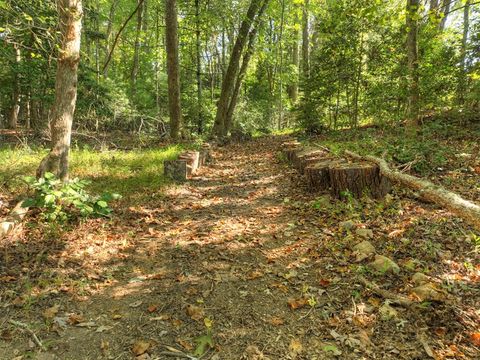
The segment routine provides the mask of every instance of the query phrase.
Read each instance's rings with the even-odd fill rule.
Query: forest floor
[[[480,236],[445,210],[418,201],[413,193],[397,187],[383,200],[336,201],[325,195],[306,192],[303,179],[283,161],[279,151],[284,137],[263,137],[244,144],[235,144],[215,149],[213,163],[201,169],[194,179],[182,185],[169,185],[152,191],[140,202],[123,200],[115,206],[115,215],[112,220],[91,220],[63,229],[30,223],[15,237],[0,242],[0,291],[0,358],[5,359],[240,359],[415,359],[480,358]],[[375,273],[369,266],[371,257],[358,262],[352,247],[366,239],[375,247],[376,253],[392,258],[400,267],[399,274]],[[436,299],[422,301],[413,295],[413,275],[418,272],[428,275]],[[416,306],[398,306],[382,292],[366,287],[364,279],[395,295],[407,297]],[[40,350],[33,334],[41,341],[46,350]]]

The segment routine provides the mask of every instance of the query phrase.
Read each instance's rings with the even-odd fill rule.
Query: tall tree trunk
[[[18,119],[20,111],[20,86],[19,71],[19,67],[21,60],[21,56],[20,47],[16,44],[13,45],[15,60],[15,67],[13,83],[12,103],[8,118],[8,127],[11,129],[15,129],[18,124]]]
[[[199,135],[203,133],[203,125],[202,96],[202,88],[201,65],[201,41],[200,34],[201,36],[200,25],[200,0],[195,0],[195,5],[196,27],[196,67],[197,95],[197,111],[198,131]]]
[[[166,0],[166,40],[167,62],[168,86],[169,107],[170,119],[170,135],[173,140],[177,140],[179,138],[182,121],[180,89],[179,53],[178,44],[178,30],[177,7],[176,0]]]
[[[37,172],[38,177],[44,176],[45,172],[51,172],[57,175],[60,179],[65,180],[68,178],[68,162],[71,139],[71,131],[77,96],[77,78],[80,55],[81,28],[82,22],[82,0],[57,0],[57,6],[59,17],[59,28],[61,35],[57,64],[57,68],[55,92],[55,100],[52,120],[51,124],[51,149],[49,153],[41,162]]]
[[[299,55],[299,31],[296,27],[299,21],[298,17],[297,6],[294,10],[295,12],[295,21],[294,25],[295,27],[293,31],[293,41],[291,46],[292,52],[292,65],[296,68],[297,74],[293,82],[289,85],[288,89],[288,93],[292,103],[295,104],[298,99],[298,82],[299,60],[300,56]]]
[[[141,40],[143,29],[144,22],[143,18],[146,5],[146,1],[136,0],[139,7],[137,11],[137,17],[136,32],[134,48],[133,61],[130,78],[131,88],[133,94],[137,93],[136,92],[136,82],[138,74],[139,68],[139,60],[140,56]]]
[[[308,82],[310,76],[309,55],[309,48],[310,44],[309,37],[309,0],[304,0],[303,10],[302,29],[302,76],[304,84],[304,95],[307,99],[309,95],[308,86],[305,86]]]
[[[237,103],[238,97],[244,77],[245,77],[251,57],[254,53],[256,37],[259,29],[262,16],[268,4],[269,0],[265,0],[258,14],[256,26],[250,31],[249,36],[248,42],[247,49],[243,57],[242,62],[237,78],[236,78],[234,90],[231,97],[227,113],[226,122],[226,134],[232,129],[233,125],[233,116]]]
[[[104,50],[104,64],[108,62],[107,61],[110,51],[110,43],[112,35],[113,25],[115,15],[119,0],[113,0],[111,4],[107,25],[106,34],[106,38]],[[108,66],[103,69],[103,74],[106,78],[108,75]]]
[[[406,19],[406,25],[408,33],[407,36],[408,74],[408,91],[409,95],[408,100],[407,129],[415,131],[418,126],[419,102],[420,95],[419,94],[418,49],[417,41],[419,0],[407,0],[407,6],[406,10],[407,14]]]
[[[251,0],[245,19],[243,20],[231,54],[229,64],[222,83],[222,87],[220,97],[218,103],[216,117],[212,131],[214,135],[221,136],[226,136],[226,123],[228,110],[232,94],[233,94],[235,83],[235,79],[237,75],[241,56],[252,24],[261,4],[262,0]]]
[[[283,52],[283,33],[284,29],[285,7],[285,0],[281,0],[281,13],[280,24],[279,37],[278,39],[280,56],[279,73],[279,115],[277,127],[280,131],[283,125],[284,112],[283,105],[283,63],[284,59]]]
[[[462,105],[465,103],[465,96],[467,85],[467,77],[466,58],[467,44],[469,28],[470,0],[466,0],[464,7],[463,24],[463,33],[461,50],[460,57],[460,67],[458,87],[458,96],[457,94],[459,104]]]
[[[445,28],[445,27],[449,11],[450,11],[451,4],[453,3],[453,0],[443,0],[442,3],[442,11],[444,15],[443,16],[439,24],[439,28],[442,32]]]

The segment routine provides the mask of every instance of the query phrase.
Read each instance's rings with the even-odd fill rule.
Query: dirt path
[[[468,232],[453,220],[440,220],[444,213],[395,196],[382,203],[362,202],[332,203],[326,196],[306,194],[298,176],[281,161],[278,150],[282,139],[264,138],[246,144],[227,146],[216,151],[214,164],[202,170],[192,182],[153,195],[150,203],[126,209],[111,224],[95,221],[82,225],[61,242],[53,234],[46,240],[55,251],[48,254],[32,251],[37,260],[22,275],[36,279],[28,298],[4,293],[5,309],[0,317],[1,330],[0,353],[5,353],[5,359],[27,359],[27,351],[41,359],[133,359],[132,347],[138,354],[146,350],[138,359],[175,359],[173,348],[193,355],[201,336],[207,335],[206,322],[212,321],[211,337],[215,345],[201,359],[419,359],[456,357],[479,358],[478,350],[470,338],[478,329],[479,297],[477,255],[467,243],[457,241],[459,234]],[[450,276],[447,301],[425,302],[422,310],[385,306],[385,299],[375,295],[357,280],[361,274],[390,291],[410,296],[412,273],[424,270],[439,284]],[[356,263],[351,248],[363,239],[352,230],[345,230],[339,223],[349,220],[359,228],[373,230],[372,242],[380,253],[395,259],[402,268],[400,275],[375,275],[368,270],[367,261]],[[49,351],[40,355],[29,334],[8,323],[9,318],[29,324]]]

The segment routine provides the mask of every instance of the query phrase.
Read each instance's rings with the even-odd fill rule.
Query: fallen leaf
[[[254,270],[247,275],[247,279],[249,280],[253,280],[259,278],[263,276],[263,273],[259,270]]]
[[[300,340],[298,339],[292,339],[290,343],[289,348],[290,355],[294,358],[300,354],[303,350],[303,346]]]
[[[5,276],[1,276],[0,279],[1,282],[12,282],[16,280],[16,277],[11,276],[7,275]]]
[[[204,310],[200,307],[193,305],[191,305],[191,304],[187,306],[186,311],[187,315],[191,318],[196,321],[199,321],[203,319],[204,315]]]
[[[143,301],[139,300],[134,302],[130,304],[129,303],[129,307],[134,308],[136,308],[142,305],[143,303]]]
[[[158,307],[158,305],[153,304],[149,306],[148,306],[147,310],[149,313],[153,313],[153,312],[157,311]]]
[[[185,350],[190,351],[193,349],[193,345],[189,342],[185,340],[181,339],[177,339],[177,343],[181,345]]]
[[[132,350],[135,356],[138,356],[143,354],[147,352],[151,346],[151,343],[148,341],[143,340],[139,340],[133,345]]]
[[[302,308],[308,304],[308,299],[301,297],[303,298],[295,299],[289,299],[287,302],[289,306],[292,310],[294,310]]]
[[[68,318],[68,323],[71,325],[76,325],[84,321],[84,317],[78,314],[70,314]]]
[[[279,326],[284,324],[284,320],[282,318],[274,316],[267,320],[270,324],[275,326]]]
[[[479,346],[480,348],[480,332],[476,332],[471,334],[470,338],[472,342],[475,346]]]
[[[330,285],[331,281],[330,281],[326,279],[321,279],[319,282],[320,285],[324,287],[326,287]]]
[[[107,326],[99,326],[96,330],[95,332],[98,333],[102,333],[111,329],[113,327]]]
[[[50,320],[54,318],[57,314],[59,311],[60,306],[58,304],[46,309],[43,313],[43,315],[45,319]]]

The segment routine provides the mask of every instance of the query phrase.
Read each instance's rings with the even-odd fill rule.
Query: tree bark
[[[226,123],[228,110],[235,85],[235,79],[239,69],[241,56],[246,43],[249,32],[255,17],[257,14],[262,0],[251,0],[245,19],[243,20],[231,54],[229,64],[223,79],[220,97],[218,103],[216,117],[212,131],[213,135],[220,136],[226,136]]]
[[[415,132],[418,126],[419,104],[419,83],[418,60],[418,47],[417,43],[418,23],[419,0],[407,0],[407,6],[406,10],[407,14],[406,18],[407,36],[408,74],[408,94],[409,92],[408,103],[407,128],[410,131]]]
[[[450,9],[450,7],[453,1],[451,0],[443,0],[442,3],[442,10],[443,16],[439,24],[439,28],[441,32],[442,31],[446,28],[445,27],[447,19]]]
[[[81,30],[83,13],[82,8],[82,0],[58,0],[57,5],[59,17],[59,27],[61,38],[57,63],[57,68],[55,92],[55,100],[52,120],[50,125],[51,129],[51,149],[49,153],[41,162],[37,172],[37,177],[43,177],[46,172],[51,172],[55,174],[64,181],[68,179],[68,162],[71,139],[71,131],[77,96],[77,86],[78,68],[80,57]]]
[[[176,0],[166,0],[166,40],[167,62],[169,107],[170,119],[170,135],[173,140],[177,140],[180,134],[182,119],[180,89],[179,53],[178,44],[178,30],[177,7]]]
[[[16,129],[18,123],[18,119],[20,111],[20,86],[19,71],[19,67],[21,60],[21,56],[20,47],[15,43],[13,46],[15,57],[15,67],[13,83],[12,101],[12,105],[9,113],[8,120],[8,128],[12,129]]]
[[[292,104],[296,104],[298,99],[298,82],[299,60],[300,59],[299,52],[299,30],[295,28],[293,31],[293,41],[291,46],[292,56],[292,65],[296,68],[297,74],[293,82],[289,85],[288,89],[288,93]],[[299,21],[297,12],[297,8],[295,8],[295,21],[294,25],[298,24]]]
[[[137,11],[137,16],[136,33],[134,47],[133,61],[130,79],[132,93],[135,94],[136,92],[136,82],[138,74],[139,68],[139,63],[141,43],[141,38],[143,30],[144,20],[144,15],[146,4],[146,0],[142,1],[143,0],[137,0],[137,4],[139,7]]]
[[[262,16],[270,0],[265,0],[258,14],[256,24],[249,34],[247,49],[242,59],[242,63],[237,77],[235,82],[235,86],[231,97],[227,113],[225,128],[226,126],[226,134],[232,129],[233,123],[233,116],[236,105],[237,105],[238,97],[243,80],[246,74],[251,57],[253,55],[255,47],[255,43]]]
[[[195,0],[196,33],[196,64],[197,68],[196,70],[197,92],[197,111],[198,131],[199,135],[203,133],[203,122],[202,99],[202,88],[201,65],[201,41],[200,34],[201,36],[200,25],[200,0]]]
[[[365,160],[376,163],[380,168],[381,174],[392,181],[399,183],[411,189],[419,192],[420,197],[426,200],[437,204],[453,212],[480,230],[480,206],[463,198],[457,194],[449,191],[442,187],[425,180],[393,170],[390,168],[385,160],[372,156],[362,156],[350,151],[345,151],[346,155],[359,160]]]
[[[461,49],[460,56],[460,69],[458,85],[458,101],[459,105],[463,105],[465,102],[465,96],[467,85],[467,77],[466,58],[467,44],[469,28],[470,0],[466,0],[464,7],[463,24],[463,33]]]
[[[309,0],[305,0],[303,8],[302,31],[302,68],[304,87],[304,95],[307,99],[308,95],[308,86],[305,86],[307,83],[310,76],[309,53],[310,40],[309,37]]]
[[[110,42],[112,35],[113,23],[116,11],[117,6],[119,2],[119,0],[113,0],[110,8],[108,20],[106,32],[106,40],[104,50],[104,64],[108,62],[107,61],[110,51]],[[103,68],[103,74],[106,78],[108,75],[108,67]]]

